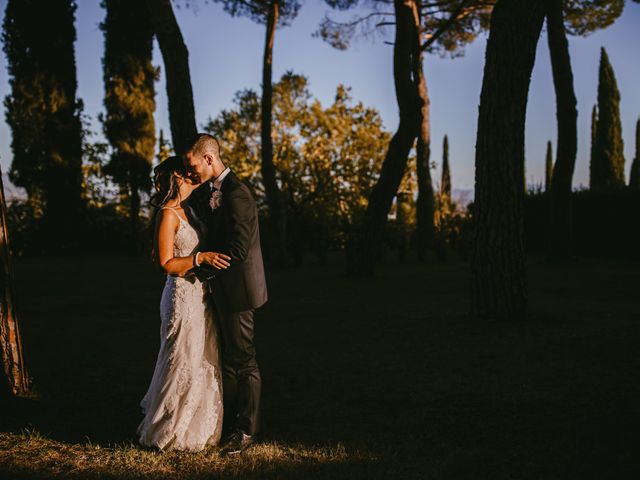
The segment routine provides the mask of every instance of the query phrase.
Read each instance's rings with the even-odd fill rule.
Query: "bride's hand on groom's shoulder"
[[[201,252],[199,259],[201,264],[206,264],[211,266],[219,270],[227,269],[230,265],[229,261],[232,260],[230,256],[221,253],[213,252]]]

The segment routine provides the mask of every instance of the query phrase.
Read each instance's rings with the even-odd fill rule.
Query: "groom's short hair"
[[[212,154],[218,159],[220,158],[220,148],[218,140],[213,136],[209,134],[205,133],[199,133],[194,140],[190,149],[191,152],[199,154],[203,154],[207,153]]]

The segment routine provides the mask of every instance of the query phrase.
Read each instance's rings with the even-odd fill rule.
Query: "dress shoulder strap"
[[[184,221],[180,215],[176,212],[174,207],[162,207],[161,210],[168,210],[175,214],[181,223],[185,222]]]

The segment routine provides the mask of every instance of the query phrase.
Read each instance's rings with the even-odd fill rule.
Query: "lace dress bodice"
[[[174,211],[179,220],[180,223],[174,238],[174,257],[185,257],[192,255],[196,252],[200,242],[200,232],[181,217],[178,213]]]

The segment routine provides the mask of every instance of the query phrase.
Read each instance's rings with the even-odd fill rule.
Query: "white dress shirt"
[[[218,190],[220,190],[224,179],[230,172],[231,171],[229,167],[226,167],[221,173],[221,174],[212,181],[212,187]]]

